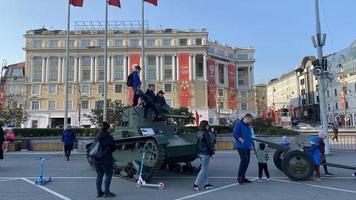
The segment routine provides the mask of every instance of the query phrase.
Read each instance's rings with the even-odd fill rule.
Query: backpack
[[[99,140],[98,140],[94,142],[91,147],[89,154],[92,157],[98,159],[102,158],[105,154],[106,150],[105,152],[104,149],[103,149],[101,144]]]
[[[126,82],[127,87],[133,87],[133,73],[129,74],[129,75],[127,79],[127,84]]]

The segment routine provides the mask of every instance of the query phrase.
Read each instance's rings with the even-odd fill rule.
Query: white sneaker
[[[262,183],[262,178],[258,178],[257,181],[257,182]]]
[[[356,172],[351,175],[356,178]]]
[[[272,179],[270,178],[265,179],[269,181]]]

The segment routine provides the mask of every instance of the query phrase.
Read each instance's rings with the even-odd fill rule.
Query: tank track
[[[140,139],[130,140],[116,140],[116,146],[119,147],[117,151],[121,151],[119,150],[122,145],[136,145],[137,143],[142,144],[146,144],[150,142],[155,144],[157,148],[157,152],[158,154],[156,162],[155,162],[153,167],[148,168],[144,168],[144,172],[143,177],[145,181],[148,181],[154,177],[159,170],[160,170],[165,158],[165,152],[164,147],[163,145],[159,145],[153,138],[138,138]],[[114,177],[118,177],[122,179],[134,182],[136,182],[138,179],[134,177],[126,176],[122,174],[121,175],[121,171],[125,170],[126,167],[129,167],[129,163],[126,164],[126,166],[118,166],[114,161],[113,168],[113,175]],[[91,167],[95,168],[95,162],[89,155],[89,149],[87,149],[87,159]],[[138,172],[136,171],[135,175],[137,174],[138,176]],[[148,172],[146,171],[149,170]]]

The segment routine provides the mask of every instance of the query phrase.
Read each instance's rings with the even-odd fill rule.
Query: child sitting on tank
[[[154,121],[155,119],[156,121],[159,117],[159,112],[156,107],[155,103],[156,99],[156,97],[153,90],[154,90],[154,86],[153,85],[149,85],[147,90],[146,91],[144,97],[143,95],[144,113],[144,121],[147,117],[147,115],[148,109],[152,109],[154,111],[155,115]]]
[[[311,178],[315,181],[321,181],[320,176],[320,163],[321,163],[319,143],[318,138],[318,136],[312,136],[308,139],[310,139],[311,146],[307,147],[304,147],[304,152],[309,153],[311,156],[313,160],[314,164],[315,176],[314,176]]]

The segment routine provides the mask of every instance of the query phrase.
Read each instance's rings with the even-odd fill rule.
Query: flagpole
[[[67,27],[66,44],[66,57],[65,74],[65,83],[64,90],[65,96],[64,111],[65,109],[64,118],[64,129],[66,128],[68,121],[68,75],[69,57],[69,43],[70,25],[70,0],[68,0],[68,12]]]
[[[107,121],[107,77],[107,64],[108,66],[107,59],[107,53],[108,49],[107,45],[108,39],[108,4],[108,0],[105,0],[106,4],[105,21],[105,48],[104,73],[104,99],[103,116],[103,121]]]
[[[145,83],[146,75],[145,70],[146,72],[145,67],[145,36],[144,19],[144,0],[142,0],[142,24],[141,28],[142,34],[142,38],[141,42],[142,50],[141,56],[142,60],[142,64],[141,68],[143,77],[141,78],[142,82],[142,86],[141,87],[144,92],[145,90]]]

